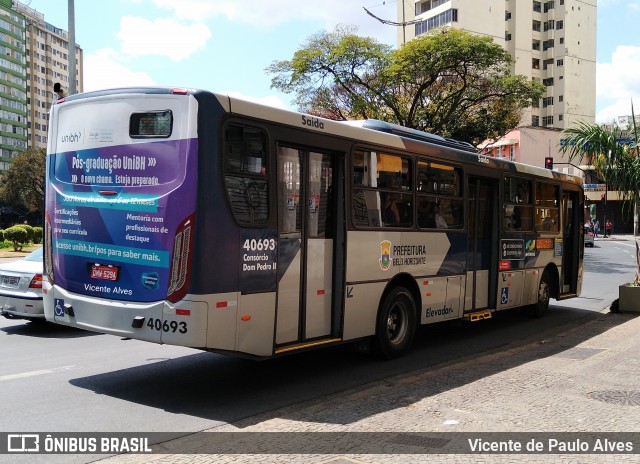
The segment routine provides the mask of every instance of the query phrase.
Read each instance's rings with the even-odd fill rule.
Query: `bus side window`
[[[504,186],[503,229],[506,231],[533,231],[533,219],[532,194],[531,181],[524,179],[512,177],[504,177]]]
[[[546,232],[559,232],[560,203],[559,198],[559,185],[555,185],[541,182],[536,182],[535,212],[535,220],[536,230]]]
[[[435,162],[421,157],[417,163],[417,202],[418,227],[432,229],[461,229],[464,225],[462,192],[461,185],[462,173],[460,168]]]
[[[413,219],[412,164],[409,157],[366,150],[357,150],[353,152],[352,165],[352,176],[354,188],[352,194],[352,221],[358,227],[402,227],[407,228],[413,226]]]
[[[269,219],[268,196],[267,163],[267,152],[266,135],[258,129],[237,125],[229,125],[225,132],[224,169],[226,190],[234,217],[240,225],[249,226],[258,226],[265,225]]]

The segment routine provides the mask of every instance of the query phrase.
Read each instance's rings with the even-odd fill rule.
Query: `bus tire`
[[[386,295],[379,310],[377,319],[375,341],[378,354],[384,358],[389,359],[397,358],[405,353],[409,349],[414,337],[416,330],[416,306],[413,296],[410,291],[403,287],[396,287]]]
[[[538,318],[543,316],[547,312],[549,305],[551,295],[552,287],[552,282],[551,273],[547,271],[544,271],[541,277],[539,285],[537,297],[538,299],[537,303],[533,305],[533,309],[532,313],[533,317]]]

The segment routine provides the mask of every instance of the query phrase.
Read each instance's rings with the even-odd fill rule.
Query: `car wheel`
[[[413,340],[416,329],[416,307],[413,296],[410,291],[403,287],[396,287],[385,297],[378,313],[376,328],[376,347],[379,354],[386,359],[392,359],[400,356],[408,350]]]

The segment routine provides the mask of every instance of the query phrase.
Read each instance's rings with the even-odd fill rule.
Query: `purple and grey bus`
[[[383,356],[394,357],[406,352],[419,325],[459,318],[474,321],[490,318],[493,312],[522,306],[539,316],[547,310],[550,298],[562,299],[577,296],[581,291],[584,248],[582,234],[584,196],[581,179],[558,172],[479,155],[471,145],[379,121],[340,122],[265,106],[206,91],[164,88],[127,88],[80,94],[58,100],[51,109],[46,172],[45,281],[43,285],[46,318],[52,322],[124,337],[254,357],[268,357],[355,340],[370,340]]]

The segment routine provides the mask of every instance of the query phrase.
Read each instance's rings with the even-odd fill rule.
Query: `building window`
[[[563,66],[563,59],[559,59],[556,61],[556,65],[559,66]]]
[[[555,21],[553,20],[549,20],[544,23],[544,31],[553,30],[555,25]]]
[[[450,9],[444,12],[426,20],[415,24],[415,35],[417,36],[425,33],[432,29],[450,24],[453,22],[458,22],[458,9]]]
[[[554,117],[552,116],[546,116],[542,118],[542,125],[545,126],[552,125],[554,121]]]
[[[540,40],[533,40],[532,45],[532,49],[534,50],[538,50],[538,52],[541,48],[541,44]]]
[[[540,69],[540,60],[535,58],[533,58],[532,61],[532,69]]]
[[[559,121],[563,121],[563,116],[561,113],[558,117]]]
[[[549,58],[549,59],[544,60],[543,64],[543,68],[545,71],[548,67],[553,65],[553,58]]]
[[[540,32],[541,30],[541,22],[533,19],[532,26],[533,31],[537,31]]]
[[[547,78],[542,80],[542,84],[548,87],[549,86],[553,86],[554,82],[554,79],[552,78]]]
[[[507,32],[505,32],[505,39],[506,41],[510,41],[512,38],[512,37],[511,33]]]
[[[563,28],[563,22],[564,21],[560,20],[556,22],[556,28],[555,26],[556,30],[564,29]]]
[[[415,10],[417,15],[423,13],[439,6],[445,3],[450,0],[429,0],[417,3],[416,2]]]
[[[560,45],[561,44],[564,44],[564,37],[561,37],[559,40]]]
[[[539,116],[532,116],[532,126],[539,126]]]
[[[552,96],[548,97],[544,97],[543,100],[543,108],[545,108],[548,106],[553,105],[554,101],[554,97]]]
[[[563,102],[563,95],[560,95],[558,99],[558,102]]]
[[[515,145],[510,145],[510,159],[511,161],[515,161]]]
[[[546,13],[550,10],[554,9],[554,1],[549,1],[544,4],[544,12]]]
[[[542,8],[541,7],[541,2],[539,1],[533,1],[533,11],[536,12],[541,12]]]
[[[543,42],[543,51],[545,51],[550,48],[553,48],[554,44],[554,39],[550,39]]]
[[[510,20],[511,18],[511,12],[509,11],[505,11],[505,20]]]

